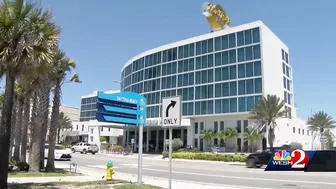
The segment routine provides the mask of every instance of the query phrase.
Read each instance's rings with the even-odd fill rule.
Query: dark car
[[[251,155],[248,155],[246,162],[246,166],[249,168],[255,168],[255,167],[259,168],[263,166],[263,165],[267,165],[270,160],[272,157],[273,153],[281,149],[284,150],[290,150],[290,145],[283,145],[280,147],[274,147],[272,151],[268,149],[269,150],[265,150],[250,154]]]

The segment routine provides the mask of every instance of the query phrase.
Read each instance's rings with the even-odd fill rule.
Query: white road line
[[[226,178],[238,179],[253,180],[265,181],[278,182],[287,182],[296,183],[313,184],[330,185],[335,185],[336,187],[336,181],[335,183],[327,182],[322,182],[308,181],[294,180],[290,180],[272,179],[261,178],[247,177],[229,176],[217,175],[203,174],[199,173],[195,173],[176,171],[172,171],[173,173],[182,174],[192,175],[201,176],[206,176]],[[170,171],[154,169],[147,168],[143,168],[143,170],[155,171],[162,172],[168,172]]]
[[[97,168],[105,169],[108,167],[105,165],[85,165],[88,167]],[[119,167],[113,166],[113,168],[117,168]]]

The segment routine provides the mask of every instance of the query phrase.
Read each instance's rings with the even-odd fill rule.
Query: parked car
[[[70,161],[72,157],[71,154],[72,152],[69,150],[68,150],[62,146],[58,144],[56,144],[55,147],[55,160],[66,160]],[[45,158],[49,157],[48,156],[49,148],[49,144],[45,144]]]
[[[88,153],[92,153],[92,155],[95,155],[95,153],[98,153],[99,149],[97,145],[96,144],[92,144],[81,142],[79,143],[78,143],[73,146],[72,146],[71,150],[73,153],[78,152],[86,154]]]

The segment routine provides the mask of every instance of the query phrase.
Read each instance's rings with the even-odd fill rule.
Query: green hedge
[[[200,160],[217,161],[232,162],[245,162],[247,157],[246,155],[240,154],[226,154],[208,153],[202,153],[184,152],[176,152],[172,154],[172,157],[176,159],[181,159]]]

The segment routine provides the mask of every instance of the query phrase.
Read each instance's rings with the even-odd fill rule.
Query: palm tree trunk
[[[34,123],[37,115],[38,103],[39,102],[38,95],[38,88],[34,93],[33,98],[34,96],[33,101],[32,110],[31,115],[32,113],[31,118],[29,126],[30,132],[30,137],[29,135],[30,139],[29,152],[29,161],[28,161],[30,165],[32,162],[32,147],[33,141],[32,143],[32,138],[34,131]]]
[[[16,121],[17,108],[15,107],[17,107],[15,101],[13,104],[12,114],[11,123],[12,127],[11,125],[10,143],[9,152],[9,157],[8,157],[11,162],[13,155],[13,150],[15,138]]]
[[[35,118],[33,118],[32,124],[33,128],[32,139],[31,162],[30,167],[30,172],[39,172],[40,170],[41,150],[41,145],[43,140],[45,140],[42,135],[43,133],[43,126],[45,115],[48,110],[49,106],[48,101],[49,96],[44,94],[49,90],[46,87],[46,81],[42,79],[39,81],[37,93],[38,93],[38,104]]]
[[[2,111],[1,121],[0,128],[0,155],[1,153],[0,160],[0,188],[7,189],[8,168],[9,158],[8,160],[9,154],[9,149],[11,132],[11,128],[12,124],[11,123],[13,104],[14,98],[13,99],[14,93],[14,86],[15,78],[12,73],[9,70],[6,74],[6,83],[5,92],[4,103]]]
[[[30,96],[26,96],[24,101],[23,110],[24,108],[23,119],[23,127],[22,131],[21,148],[21,154],[20,158],[21,162],[26,162],[27,143],[28,133],[28,129],[30,114]]]
[[[55,170],[55,165],[54,161],[55,157],[54,150],[55,152],[55,146],[56,134],[57,130],[60,126],[59,125],[59,112],[60,102],[61,90],[61,86],[58,84],[56,84],[54,91],[53,105],[52,108],[51,123],[49,137],[49,144],[48,157],[46,171],[50,172],[54,172]]]
[[[60,143],[60,135],[61,127],[59,126],[57,130],[57,143]]]
[[[270,147],[270,151],[273,152],[274,148],[274,140],[275,136],[274,132],[274,128],[269,127],[269,129],[268,133],[269,131],[268,136],[268,142]]]
[[[15,132],[15,141],[14,158],[12,158],[16,161],[20,161],[20,152],[21,138],[22,128],[23,110],[23,102],[22,102],[19,100],[17,105],[18,109],[16,117]]]
[[[44,101],[44,106],[48,106],[43,108],[47,110],[44,111],[44,115],[42,127],[42,135],[41,133],[42,138],[41,143],[40,160],[40,169],[44,169],[45,167],[45,160],[44,162],[45,154],[45,148],[46,136],[48,129],[49,112],[50,96],[50,85],[46,83],[46,85],[45,89],[43,93],[45,102]]]

